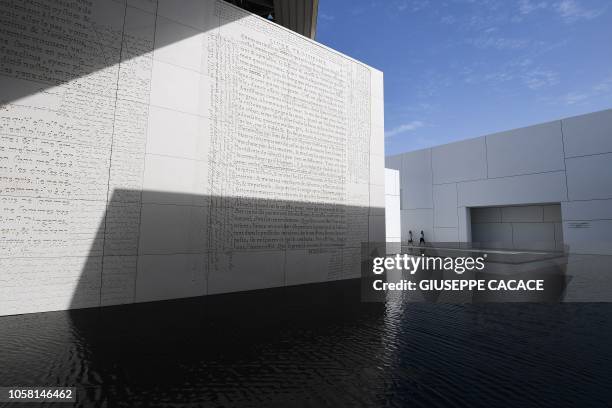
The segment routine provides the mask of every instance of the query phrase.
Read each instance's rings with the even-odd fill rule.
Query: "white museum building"
[[[384,239],[384,145],[382,72],[313,41],[317,1],[275,2],[238,2],[263,7],[260,16],[221,0],[92,0],[88,2],[41,1],[24,2],[0,0],[0,9],[9,23],[3,25],[0,67],[0,315],[134,303],[353,278],[359,276],[361,242]],[[266,19],[271,12],[289,29]]]
[[[429,242],[470,242],[481,246],[543,250],[558,249],[574,254],[612,255],[612,109],[596,112],[488,135],[429,148],[386,157],[386,167],[399,173],[387,172],[387,187],[398,191],[397,198],[386,196],[387,225],[401,225],[400,239],[406,242],[410,230],[417,239],[422,230]],[[388,241],[397,241],[397,233],[388,234]]]
[[[356,278],[361,276],[361,243],[378,241],[401,241],[412,230],[417,241],[421,230],[428,241],[464,242],[548,249],[568,248],[575,254],[612,254],[612,110],[594,113],[384,158],[383,72],[313,41],[316,24],[316,0],[239,2],[259,11],[255,14],[222,0],[112,0],[23,2],[0,0],[4,20],[0,59],[0,315],[136,303]],[[275,14],[279,25],[265,16]]]

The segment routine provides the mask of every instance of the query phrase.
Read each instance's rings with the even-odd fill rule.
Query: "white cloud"
[[[415,130],[424,126],[424,123],[420,121],[411,121],[411,122],[400,125],[390,130],[385,132],[385,137],[390,137],[408,132],[414,131]]]
[[[404,0],[399,2],[395,3],[395,8],[396,6],[397,11],[402,12],[408,10],[412,12],[417,12],[426,8],[429,4],[429,0],[412,0],[408,1]]]
[[[574,105],[586,107],[587,106],[609,106],[612,101],[612,74],[588,86],[586,86],[555,96],[549,96],[543,97],[540,99],[551,105],[566,105],[570,106]],[[603,102],[603,105],[597,104]]]
[[[350,13],[354,16],[356,16],[364,14],[366,12],[366,8],[362,6],[356,6],[350,10]]]
[[[572,105],[586,101],[589,97],[589,95],[582,93],[571,92],[563,96],[563,102],[568,105]]]
[[[322,13],[317,16],[323,20],[331,21],[335,19],[335,16],[326,14],[324,13]]]
[[[535,90],[549,86],[555,85],[559,83],[559,75],[555,72],[548,70],[538,69],[525,72],[522,76],[522,80],[529,89]]]
[[[607,93],[611,91],[612,91],[612,76],[610,76],[610,77],[593,86],[593,91],[597,93]]]
[[[575,92],[570,92],[566,94],[561,97],[561,102],[567,105],[571,105],[588,103],[592,99],[600,97],[607,97],[612,96],[612,75],[592,85],[587,91]]]
[[[606,10],[602,9],[589,9],[582,6],[578,0],[562,0],[554,2],[549,1],[527,0],[520,0],[518,5],[520,15],[525,16],[530,14],[539,10],[549,10],[555,13],[568,23],[572,23],[579,20],[589,20],[600,16]],[[522,17],[517,17],[517,21],[521,21]]]
[[[521,14],[526,15],[531,13],[540,9],[545,9],[548,7],[548,3],[544,1],[536,2],[529,0],[521,0],[519,3],[519,10]]]
[[[485,49],[494,48],[492,49],[500,50],[521,49],[526,47],[531,43],[525,39],[516,39],[489,37],[483,36],[483,37],[468,39],[467,42],[472,45],[478,48]],[[487,34],[492,31],[488,31]]]
[[[555,10],[566,22],[571,23],[580,20],[589,20],[597,17],[602,14],[604,10],[586,9],[581,6],[576,0],[562,0],[555,5]]]
[[[456,18],[452,15],[446,15],[441,18],[440,22],[443,24],[451,25],[455,23],[456,22]]]
[[[477,65],[465,67],[461,72],[464,82],[470,84],[486,84],[494,88],[500,87],[499,90],[508,90],[503,84],[510,83],[515,90],[520,84],[531,90],[539,90],[556,85],[560,83],[560,76],[558,72],[539,65],[536,65],[532,59],[527,56],[522,56],[498,66],[496,70],[488,71]]]

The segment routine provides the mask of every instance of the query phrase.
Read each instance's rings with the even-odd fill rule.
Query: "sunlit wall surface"
[[[0,0],[0,89],[0,315],[158,300],[348,278],[359,276],[360,243],[384,238],[384,159],[382,73],[279,26],[218,0],[162,0],[22,1]]]
[[[491,235],[501,246],[537,250],[558,248],[562,243],[571,254],[612,255],[612,109],[597,112],[498,133],[412,152],[387,157],[386,167],[400,170],[402,239],[407,240],[409,230],[424,231],[427,241],[458,242],[481,241]]]

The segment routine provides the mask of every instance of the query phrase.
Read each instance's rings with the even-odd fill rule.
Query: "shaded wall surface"
[[[544,205],[505,206],[499,207],[476,207],[470,209],[471,229],[471,241],[486,247],[503,247],[550,250],[564,250],[561,219],[561,209],[559,204]]]
[[[400,170],[401,196],[402,238],[406,239],[408,230],[423,230],[430,241],[466,242],[472,239],[470,207],[509,206],[531,204],[560,204],[562,227],[561,235],[570,252],[581,254],[612,254],[612,109],[522,128],[393,156],[386,157],[386,167]]]
[[[386,242],[401,242],[401,237],[400,204],[400,182],[399,171],[385,168],[385,220]]]
[[[51,1],[29,2],[2,0],[0,5],[4,46],[0,49],[0,99],[0,315],[155,300],[357,277],[361,241],[384,239],[384,169],[382,73],[279,26],[221,1],[204,0],[192,1],[97,0],[82,2]]]

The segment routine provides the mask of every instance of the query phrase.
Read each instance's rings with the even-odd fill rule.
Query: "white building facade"
[[[530,249],[565,248],[576,254],[612,254],[612,109],[564,119],[387,157],[385,167],[398,170],[400,175],[401,238],[406,242],[409,230],[417,238],[423,230],[427,241],[441,242],[479,242],[491,245]]]
[[[401,229],[400,196],[400,178],[399,171],[397,170],[385,168],[385,220],[386,242],[401,242]]]
[[[14,23],[3,28],[0,70],[0,315],[125,304],[359,277],[361,242],[384,239],[384,170],[383,73],[267,20],[219,0],[93,0],[89,2],[44,1],[24,3],[0,0],[2,14]]]

